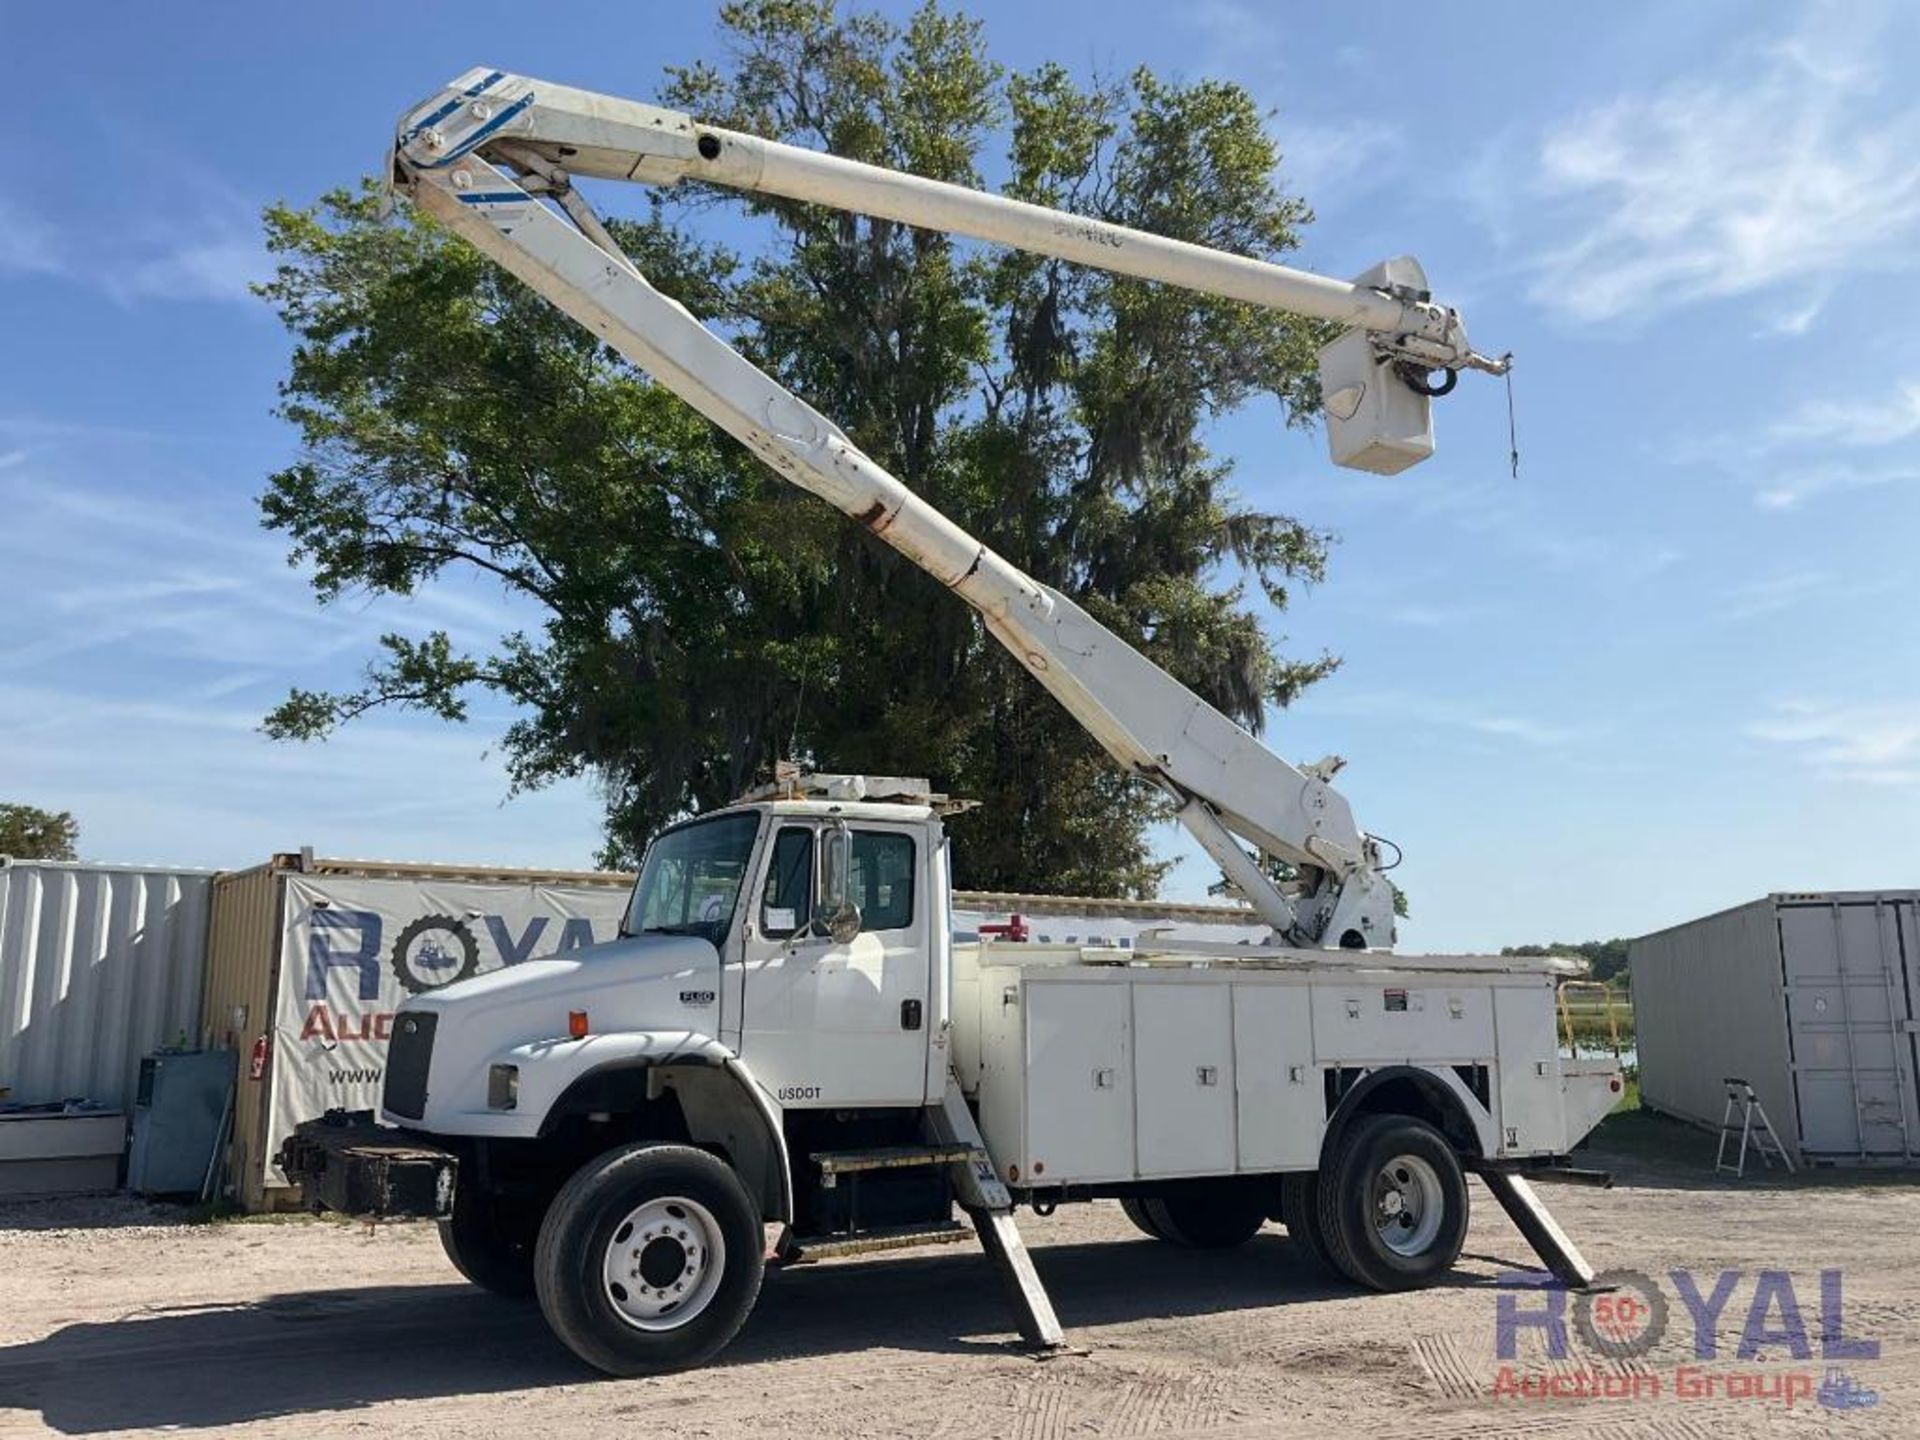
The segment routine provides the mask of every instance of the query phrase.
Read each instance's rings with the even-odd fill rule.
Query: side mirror
[[[848,943],[861,932],[862,917],[859,908],[850,897],[852,854],[852,834],[843,821],[836,821],[824,834],[821,902],[814,927],[838,944]]]

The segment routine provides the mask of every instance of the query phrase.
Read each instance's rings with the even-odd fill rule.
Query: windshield
[[[668,933],[704,936],[718,947],[729,929],[760,818],[755,812],[722,815],[665,831],[654,839],[648,850],[623,929],[625,934]]]

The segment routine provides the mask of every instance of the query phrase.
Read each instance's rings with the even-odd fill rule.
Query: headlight
[[[490,1067],[488,1086],[488,1108],[499,1110],[510,1110],[517,1107],[518,1066],[509,1064],[496,1064]]]

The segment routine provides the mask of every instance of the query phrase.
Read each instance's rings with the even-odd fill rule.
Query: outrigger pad
[[[1017,1229],[1011,1210],[969,1210],[983,1248],[1006,1287],[1023,1344],[1030,1349],[1051,1352],[1066,1348],[1064,1332]]]

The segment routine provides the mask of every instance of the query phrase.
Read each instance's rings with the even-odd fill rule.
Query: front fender
[[[650,1099],[669,1089],[678,1100],[691,1141],[723,1152],[761,1206],[764,1219],[785,1223],[794,1219],[792,1171],[779,1107],[742,1059],[716,1040],[704,1039],[702,1044],[632,1049],[624,1055],[604,1054],[582,1071],[546,1111],[541,1132],[582,1108],[574,1093],[610,1073],[645,1071]]]
[[[668,1064],[677,1062],[718,1064],[733,1053],[711,1036],[681,1029],[677,1031],[632,1031],[535,1040],[487,1054],[444,1074],[441,1055],[435,1054],[432,1085],[423,1115],[417,1120],[382,1112],[388,1123],[436,1134],[499,1138],[536,1138],[551,1107],[582,1075],[602,1067]],[[492,1109],[487,1104],[489,1071],[497,1064],[511,1064],[518,1068],[518,1096],[513,1110]]]
[[[496,1053],[463,1075],[448,1098],[437,1102],[432,1095],[421,1121],[386,1117],[411,1129],[440,1135],[537,1140],[547,1133],[551,1118],[567,1112],[569,1099],[580,1086],[610,1072],[643,1070],[678,1096],[691,1139],[725,1153],[770,1221],[791,1222],[794,1211],[791,1173],[780,1108],[742,1060],[718,1039],[693,1031],[632,1031],[529,1042]],[[518,1067],[517,1105],[509,1111],[486,1108],[487,1071],[499,1063]]]

